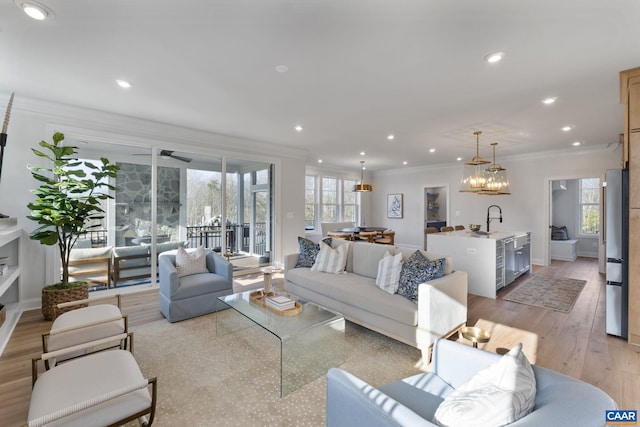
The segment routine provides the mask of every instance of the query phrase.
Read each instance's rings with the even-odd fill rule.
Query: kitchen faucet
[[[490,230],[490,223],[491,219],[499,219],[499,220],[501,224],[503,220],[502,215],[502,210],[500,206],[496,205],[490,205],[487,210],[487,234]],[[492,207],[495,207],[499,209],[499,218],[491,217],[490,216],[490,212]]]

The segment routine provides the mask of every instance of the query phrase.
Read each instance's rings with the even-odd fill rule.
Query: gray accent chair
[[[340,369],[332,368],[327,375],[326,427],[348,427],[359,425],[371,427],[394,426],[434,426],[432,420],[437,408],[447,395],[467,381],[480,370],[500,360],[500,355],[447,340],[438,340],[434,343],[432,372],[420,374],[377,388]],[[578,426],[583,427],[605,425],[605,410],[617,409],[616,402],[603,391],[587,383],[532,364],[536,380],[536,392],[535,405],[532,412],[509,425],[509,427],[530,426]]]
[[[204,273],[179,277],[175,265],[176,249],[159,254],[158,258],[160,282],[160,309],[165,318],[170,322],[180,321],[214,312],[217,306],[217,297],[233,294],[233,268],[232,264],[219,255],[211,251],[206,254],[206,265],[209,273]]]

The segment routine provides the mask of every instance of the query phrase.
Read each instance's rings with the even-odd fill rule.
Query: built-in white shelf
[[[9,266],[6,274],[0,277],[0,296],[4,294],[19,277],[20,275],[20,270],[18,266]]]
[[[6,318],[0,329],[0,355],[2,354],[19,319],[20,315],[20,300],[21,296],[20,283],[20,247],[22,231],[19,227],[12,227],[0,229],[0,257],[7,257],[1,261],[8,266],[6,273],[0,276],[0,302],[5,306]]]

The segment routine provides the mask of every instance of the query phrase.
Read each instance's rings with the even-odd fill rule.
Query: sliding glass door
[[[174,250],[180,245],[192,248],[202,245],[228,258],[234,264],[234,270],[248,272],[271,263],[271,249],[273,245],[273,164],[199,154],[162,147],[155,149],[112,143],[71,140],[72,144],[79,147],[79,158],[98,161],[102,156],[121,167],[113,184],[117,187],[112,199],[104,203],[105,216],[76,247],[110,247],[112,254],[111,288],[146,283],[157,283],[157,255],[167,250]],[[105,283],[95,289],[107,288],[109,284]]]

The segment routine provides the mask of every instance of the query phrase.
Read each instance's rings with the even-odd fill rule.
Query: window
[[[337,211],[338,200],[337,185],[337,179],[332,177],[322,177],[322,191],[321,195],[322,215],[322,222],[338,222]]]
[[[346,221],[353,222],[355,225],[357,222],[357,194],[353,190],[354,186],[358,183],[356,180],[344,179],[342,189],[343,187],[342,221]]]
[[[305,179],[305,230],[315,230],[316,215],[315,192],[315,176],[306,176]]]
[[[598,178],[579,179],[579,234],[586,235],[595,235],[599,234],[600,218],[600,183]]]
[[[359,198],[357,193],[353,192],[353,187],[357,182],[357,180],[338,177],[323,177],[315,175],[307,175],[305,178],[305,230],[309,231],[319,229],[319,222],[349,222],[358,223],[359,213]]]

